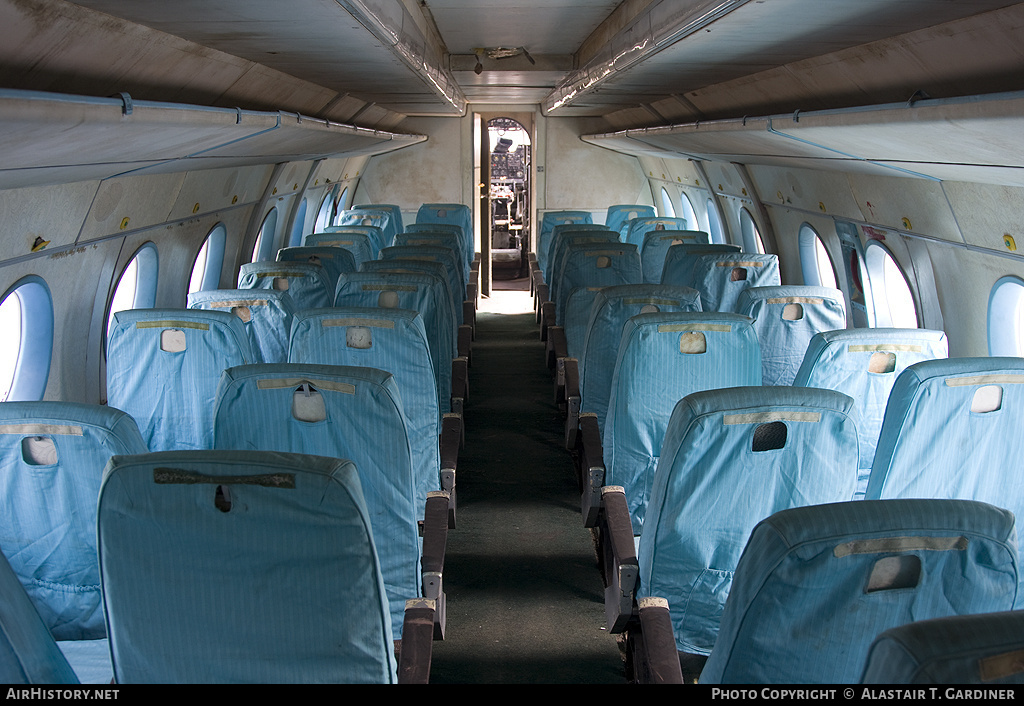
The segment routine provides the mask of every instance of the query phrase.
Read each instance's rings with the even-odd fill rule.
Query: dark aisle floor
[[[435,644],[431,683],[625,683],[616,639],[604,629],[603,590],[590,534],[582,525],[570,456],[561,443],[561,419],[553,403],[552,384],[532,313],[506,314],[479,312],[469,399],[466,409],[466,446],[460,457],[457,485],[459,493],[458,527],[449,534],[444,580],[448,599],[447,640]],[[497,291],[480,309],[529,309],[529,292]]]

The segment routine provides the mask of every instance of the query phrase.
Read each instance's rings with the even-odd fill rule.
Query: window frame
[[[20,309],[20,337],[10,386],[5,401],[37,401],[43,399],[50,372],[54,341],[54,310],[52,296],[46,282],[38,276],[30,275],[19,280],[6,291],[0,301],[1,305],[12,296],[16,296]]]

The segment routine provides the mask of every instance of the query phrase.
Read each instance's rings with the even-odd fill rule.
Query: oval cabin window
[[[27,401],[42,400],[48,379],[53,344],[54,320],[53,305],[49,289],[42,279],[35,277],[26,277],[9,290],[0,302],[0,401]]]

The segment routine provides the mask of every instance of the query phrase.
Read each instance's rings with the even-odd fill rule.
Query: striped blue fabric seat
[[[737,253],[741,250],[739,246],[723,244],[711,244],[705,245],[680,243],[671,245],[666,252],[660,281],[663,284],[669,284],[697,288],[694,278],[694,267],[698,258],[704,255],[718,254]]]
[[[390,210],[373,207],[364,207],[345,210],[338,214],[336,221],[337,227],[368,226],[378,228],[380,232],[380,248],[389,246],[393,243],[394,237],[400,231],[393,219]]]
[[[448,224],[458,226],[463,244],[463,252],[468,255],[471,262],[475,252],[472,217],[472,211],[468,205],[456,203],[423,203],[418,210],[416,217],[416,225],[431,224]]]
[[[569,225],[592,224],[593,220],[591,212],[585,211],[578,211],[565,210],[561,211],[547,211],[541,217],[541,222],[535,245],[538,264],[550,283],[551,274],[549,271],[548,254],[550,243],[553,236],[553,231],[556,225]]]
[[[0,681],[8,685],[65,684],[77,684],[79,680],[58,647],[17,577],[4,556],[0,553]]]
[[[413,453],[401,396],[392,375],[378,369],[329,365],[282,364],[242,366],[225,370],[218,393],[215,421],[215,448],[224,449],[278,451],[350,459],[358,471],[390,605],[394,636],[401,638],[405,601],[419,596],[419,542],[417,520],[423,516],[427,490],[439,489],[436,472],[432,488],[418,488],[416,473],[424,470],[413,464]]]
[[[654,284],[630,284],[602,288],[595,296],[585,334],[581,354],[577,354],[581,396],[581,411],[596,414],[599,428],[603,430],[616,360],[624,326],[629,318],[642,313],[665,312],[700,312],[699,293],[690,288],[666,286]]]
[[[367,233],[355,228],[349,229],[335,227],[326,232],[307,235],[304,240],[304,246],[313,247],[336,247],[346,249],[352,254],[357,270],[365,262],[376,259],[380,246],[375,243]]]
[[[858,328],[821,332],[812,337],[792,385],[833,389],[847,394],[855,400],[858,410],[858,433],[860,438],[858,495],[861,499],[865,492],[889,394],[900,373],[909,366],[922,361],[948,357],[948,344],[944,332],[921,329]]]
[[[742,291],[736,304],[737,312],[752,318],[762,348],[762,383],[767,386],[791,385],[802,363],[812,337],[819,332],[843,329],[847,326],[844,294],[838,289],[814,286],[788,285],[784,286],[753,287]]]
[[[463,275],[463,271],[457,252],[448,247],[432,245],[398,245],[382,249],[380,256],[380,260],[418,260],[438,262],[444,266],[448,285],[453,303],[452,312],[458,325],[462,323],[462,308],[461,304],[466,295],[466,281]]]
[[[456,254],[456,261],[461,264],[464,284],[470,280],[470,265],[473,258],[464,252],[464,244],[458,232],[454,230],[427,230],[427,226],[423,225],[420,229],[410,232],[399,233],[395,239],[395,246],[415,245],[424,245],[448,248]]]
[[[461,305],[462,299],[458,299],[458,293],[452,289],[448,270],[442,262],[425,259],[381,259],[364,263],[359,272],[369,273],[423,274],[438,280],[447,300],[447,306],[446,310],[454,316],[456,311],[461,311]],[[452,322],[452,326],[457,325],[457,319]]]
[[[583,230],[566,227],[557,227],[552,237],[549,249],[550,276],[544,273],[549,286],[549,296],[552,301],[556,300],[560,284],[558,275],[563,267],[567,252],[571,245],[607,243],[618,244],[618,239],[615,233],[602,227],[595,227]]]
[[[1020,658],[1024,645],[1024,612],[1019,610],[922,620],[886,630],[875,639],[870,648],[861,681],[868,684],[965,684],[993,686],[1003,684],[1024,684],[1024,665]]]
[[[621,204],[608,207],[605,219],[605,226],[619,234],[620,240],[625,241],[625,236],[628,231],[629,223],[632,219],[656,217],[657,213],[654,207],[649,205],[639,205]]]
[[[697,259],[694,265],[693,272],[694,287],[701,292],[702,306],[705,311],[735,312],[741,291],[753,287],[781,285],[778,258],[775,254],[761,254],[739,253],[738,254],[704,255]]]
[[[642,249],[647,233],[654,230],[687,230],[686,218],[676,217],[665,217],[655,216],[646,218],[636,218],[631,220],[623,242],[631,243]]]
[[[334,458],[251,451],[176,452],[115,457],[107,467],[99,499],[98,529],[100,565],[115,677],[118,683],[395,683],[396,673],[389,607],[359,476],[353,462]]]
[[[244,263],[240,268],[236,288],[287,291],[291,297],[296,310],[329,306],[332,300],[333,293],[328,276],[322,266],[309,263],[295,262],[260,262]]]
[[[403,232],[405,228],[404,227],[402,212],[400,206],[396,204],[358,204],[353,208],[358,209],[380,211],[390,214],[390,223],[394,228],[395,234]]]
[[[984,503],[961,500],[910,500],[860,501],[796,508],[779,512],[758,524],[753,531],[737,567],[716,645],[701,674],[701,683],[817,683],[830,684],[855,683],[860,677],[872,639],[884,630],[918,620],[948,616],[1010,610],[1017,595],[1018,557],[1014,514]]]
[[[65,402],[10,402],[0,403],[0,492],[5,510],[0,515],[0,546],[37,608],[44,623],[57,640],[91,640],[106,637],[96,555],[95,514],[103,468],[112,455],[144,453],[148,451],[134,420],[128,414],[112,407]]]
[[[681,244],[700,245],[706,245],[710,242],[708,233],[697,230],[669,230],[657,228],[646,233],[641,247],[641,258],[643,270],[643,282],[661,283],[666,255],[672,246]]]
[[[256,359],[241,319],[227,312],[193,309],[138,309],[117,312],[107,335],[107,401],[111,406],[125,411],[135,419],[147,447],[152,451],[176,449],[208,449],[212,447],[213,404],[222,371],[230,367],[253,363]]]
[[[955,358],[926,361],[910,366],[900,374],[890,393],[865,495],[866,499],[907,498],[953,498],[977,500],[1005,508],[1018,515],[1024,514],[1024,478],[1017,468],[1024,453],[1024,435],[1020,434],[1019,410],[1024,408],[1024,359],[1005,357],[990,358]]]
[[[760,385],[761,372],[760,349],[749,318],[734,314],[657,312],[640,314],[629,319],[623,327],[615,367],[603,435],[604,460],[607,471],[605,485],[623,486],[635,535],[641,535],[647,506],[669,419],[678,401],[693,392],[727,387]]]
[[[439,489],[440,464],[438,438],[441,431],[441,414],[426,335],[421,317],[411,310],[350,307],[330,308],[300,312],[294,323],[288,362],[334,366],[359,366],[387,371],[394,377],[407,423],[418,490],[416,507],[421,511],[428,491]]]
[[[857,436],[853,400],[838,392],[808,388],[737,387],[695,393],[680,400],[671,415],[654,479],[639,546],[640,588],[637,599],[658,595],[668,600],[678,650],[691,654],[710,655],[739,557],[754,526],[769,515],[793,507],[849,500],[856,484]]]
[[[356,271],[358,267],[354,256],[351,251],[344,248],[329,246],[302,246],[282,248],[277,254],[277,262],[305,262],[323,267],[332,294],[336,286],[337,281],[342,274]]]
[[[451,389],[451,364],[457,350],[457,329],[455,316],[451,309],[451,300],[446,281],[434,275],[414,272],[374,272],[368,271],[346,275],[339,283],[335,298],[335,307],[377,307],[383,309],[406,309],[418,312],[422,318],[433,362],[437,388],[446,397]]]
[[[286,361],[290,328],[295,309],[291,296],[288,292],[269,289],[235,289],[231,290],[206,290],[190,293],[187,298],[187,308],[230,312],[240,319],[248,336],[252,350],[258,358],[255,362],[277,363]]]
[[[552,299],[556,306],[556,322],[560,325],[565,325],[569,299],[577,289],[589,290],[584,304],[577,303],[574,310],[583,327],[589,318],[589,307],[597,290],[607,286],[640,283],[642,279],[639,255],[635,245],[615,243],[577,243],[566,248],[560,270],[557,275],[558,287]]]

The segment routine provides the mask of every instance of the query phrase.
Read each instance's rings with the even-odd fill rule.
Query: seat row
[[[803,345],[783,354],[791,380],[804,389],[760,386],[768,374],[751,328],[761,322],[788,331],[811,310],[810,297],[778,296],[785,288],[767,287],[748,290],[742,297],[777,304],[780,315],[760,310],[755,319],[728,314],[698,314],[700,299],[684,290],[634,284],[594,288],[580,360],[571,355],[542,300],[537,312],[556,376],[556,397],[567,411],[566,441],[577,461],[585,522],[598,530],[605,573],[609,627],[637,629],[646,614],[664,614],[688,677],[698,675],[719,634],[719,624],[740,555],[755,524],[772,513],[799,506],[832,504],[868,493],[869,498],[967,498],[1019,511],[1024,505],[1015,480],[990,471],[992,465],[1006,467],[1021,451],[1006,424],[1021,382],[1024,362],[1014,359],[932,360],[947,355],[942,332],[908,330],[850,331],[810,326]],[[857,658],[842,657],[845,670],[821,681],[856,680],[873,631],[859,631]],[[1012,609],[1017,579],[1010,591],[1002,585],[1000,600],[933,614]],[[563,295],[577,283],[562,264],[564,280],[550,286]],[[766,671],[739,681],[791,680]],[[579,230],[562,238],[593,238],[594,230]],[[543,276],[535,278],[538,300],[547,294]],[[871,510],[866,507],[848,512],[886,515],[894,510]],[[986,450],[965,459],[965,452],[981,442]],[[779,636],[769,628],[759,638],[773,642]],[[609,241],[588,243],[579,248],[606,248]],[[716,668],[706,673],[705,680],[723,678]],[[933,443],[950,427],[949,443]],[[690,246],[675,244],[668,251],[683,252]],[[930,614],[916,608],[903,616]],[[941,405],[932,402],[952,389]],[[776,290],[757,298],[758,289]],[[647,649],[633,641],[638,655]],[[810,386],[843,390],[847,395]]]
[[[391,259],[395,266],[379,273],[353,272],[351,250],[323,245],[282,250],[277,263],[254,263],[239,274],[239,289],[191,294],[189,310],[136,310],[115,313],[107,341],[109,408],[51,403],[0,405],[10,419],[48,418],[6,427],[4,483],[21,484],[1,547],[79,676],[108,681],[111,668],[118,681],[308,680],[393,681],[396,674],[390,637],[402,639],[402,654],[420,655],[425,638],[429,671],[429,639],[443,637],[446,607],[442,581],[445,536],[455,519],[454,485],[469,357],[455,356],[456,341],[468,343],[472,331],[460,331],[455,312],[472,314],[474,300],[455,310],[452,283],[465,272],[461,249],[435,248],[438,261]],[[341,653],[332,647],[296,672],[253,673],[250,659],[216,660],[260,641],[232,626],[198,662],[187,650],[165,654],[179,633],[178,650],[190,642],[184,633],[158,631],[156,643],[138,631],[153,631],[134,618],[156,611],[188,627],[214,624],[210,610],[234,620],[276,611],[271,594],[225,607],[205,597],[226,569],[232,580],[258,576],[247,564],[306,572],[315,552],[287,547],[320,524],[328,539],[333,521],[316,516],[325,512],[367,536],[351,542],[352,568],[334,578],[349,584],[352,569],[380,589],[367,590],[365,582],[337,590],[325,583],[322,598],[294,597],[296,610],[267,618],[289,622],[289,634],[305,635],[291,626],[296,617],[320,623],[314,606],[364,594],[339,621],[357,619],[349,650],[359,656],[348,672],[316,662]],[[166,538],[185,533],[194,540],[177,560],[172,549],[147,571],[122,568],[98,575],[95,519],[101,471],[112,454],[152,470],[122,471],[108,466],[103,486],[128,487],[122,472],[143,480],[123,496],[151,513]],[[362,207],[346,214],[337,232],[355,242],[382,244],[403,238],[401,232],[381,236],[391,208]],[[119,526],[107,549],[100,528],[100,565],[139,542],[136,510],[118,508],[108,526]],[[165,518],[153,509],[166,501],[175,508],[179,503],[227,519]],[[326,291],[332,262],[344,306],[304,310]],[[303,654],[312,655],[347,631],[328,620]],[[206,571],[181,570],[191,551],[223,541],[223,549],[211,549]],[[345,513],[299,498],[299,477],[311,490],[307,497],[341,494]],[[131,603],[154,578],[162,598],[141,606]],[[398,672],[402,680],[426,679],[419,657]],[[422,225],[422,236],[462,237],[442,225]],[[345,553],[313,562],[317,573],[344,559]],[[281,534],[281,544],[268,543],[256,526]],[[45,465],[47,473],[17,474],[24,465]],[[175,601],[179,591],[184,598],[204,605],[191,611]],[[87,599],[88,606],[60,603],[69,595]],[[115,423],[124,433],[87,431]],[[209,537],[205,533],[226,530],[236,538]],[[100,608],[100,582],[107,609],[106,626]],[[255,540],[241,548],[230,543],[251,535]],[[72,533],[64,529],[68,515],[79,523]],[[294,458],[282,452],[314,453],[320,457]],[[379,643],[388,645],[386,660],[377,659]],[[386,253],[420,245],[384,247]],[[146,493],[157,493],[151,503],[140,503]],[[433,213],[457,212],[448,204]],[[22,516],[43,518],[28,526]],[[38,511],[43,496],[49,511]],[[112,643],[102,641],[109,626]]]

